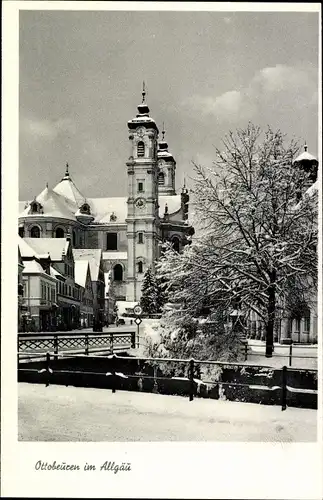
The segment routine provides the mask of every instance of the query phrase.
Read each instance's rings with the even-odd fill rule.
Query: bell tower
[[[130,156],[127,162],[128,187],[127,216],[128,263],[127,282],[127,301],[139,301],[141,296],[141,288],[145,270],[150,266],[154,269],[154,264],[158,254],[159,228],[158,205],[158,186],[157,177],[158,173],[157,160],[157,152],[158,130],[156,123],[149,115],[149,108],[146,102],[145,84],[143,83],[142,102],[138,107],[138,115],[128,122],[128,127],[130,146]]]
[[[176,195],[175,186],[175,178],[176,162],[172,154],[168,150],[168,145],[165,139],[165,127],[163,123],[162,140],[159,142],[157,155],[158,165],[158,189],[160,195]]]

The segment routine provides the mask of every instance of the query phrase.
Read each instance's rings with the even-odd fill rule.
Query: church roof
[[[71,220],[76,220],[75,213],[77,209],[75,203],[71,200],[60,195],[47,187],[36,197],[36,201],[40,203],[43,209],[43,213],[31,214],[29,213],[30,209],[29,205],[20,213],[20,217],[33,217],[35,216],[43,218],[50,217],[65,218]]]
[[[86,200],[83,194],[79,190],[72,179],[68,173],[53,189],[53,191],[58,194],[71,201],[76,208],[75,212]]]
[[[69,241],[64,238],[24,238],[28,245],[32,247],[37,254],[41,254],[48,253],[52,261],[62,261],[64,254],[68,252]]]
[[[95,218],[95,222],[121,224],[119,223],[124,223],[127,215],[127,197],[113,197],[109,198],[90,198],[87,200],[91,207],[91,211]],[[113,213],[116,217],[115,221],[111,221],[110,218]]]
[[[75,266],[74,270],[75,276],[75,282],[84,288],[85,288],[86,284],[87,275],[89,267],[89,262],[86,260],[75,260]]]
[[[102,249],[73,249],[73,255],[75,261],[79,260],[83,260],[88,261],[90,267],[91,279],[93,281],[98,281],[99,272],[101,263],[102,253]]]
[[[307,146],[305,143],[304,150],[294,161],[294,163],[298,162],[307,161],[316,161],[317,163],[317,158],[311,154],[307,151]]]
[[[159,215],[162,217],[165,211],[165,205],[167,204],[169,214],[173,214],[181,209],[181,195],[160,195],[159,198],[159,207],[160,205]]]

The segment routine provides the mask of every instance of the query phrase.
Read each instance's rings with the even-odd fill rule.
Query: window
[[[37,226],[35,226],[31,228],[30,233],[30,237],[33,238],[40,238],[40,228]]]
[[[55,231],[55,238],[64,238],[65,232],[64,234],[64,229],[60,228],[57,228]]]
[[[24,236],[24,227],[19,227],[19,231],[18,229],[19,236],[23,238]]]
[[[115,265],[113,270],[114,272],[114,280],[117,281],[122,281],[123,279],[123,269],[121,265],[120,264],[116,264],[118,265]]]
[[[138,264],[138,273],[141,273],[139,274],[143,273],[143,262],[139,261]]]
[[[68,289],[68,295],[71,296],[71,287],[69,284]]]
[[[304,332],[309,333],[310,331],[310,315],[309,313],[306,317],[305,315],[304,322]]]
[[[163,172],[160,172],[158,175],[158,185],[164,185],[165,183],[165,177]]]
[[[138,182],[138,192],[143,192],[144,190],[144,186],[143,182]]]
[[[107,233],[107,245],[106,249],[109,250],[117,250],[118,245],[117,244],[117,233]]]
[[[76,233],[73,229],[72,235],[72,239],[73,247],[77,246],[76,245]]]
[[[144,157],[145,153],[145,147],[144,142],[140,141],[139,143],[138,141],[137,148],[137,156],[140,157]]]
[[[175,237],[172,240],[172,244],[175,251],[178,252],[179,252],[180,246],[179,238]]]
[[[140,232],[138,234],[138,242],[139,244],[143,244],[143,234],[144,233]]]

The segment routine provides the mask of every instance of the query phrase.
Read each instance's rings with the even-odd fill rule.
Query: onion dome
[[[163,123],[162,137],[161,141],[158,144],[158,148],[157,155],[158,159],[163,159],[166,161],[172,161],[176,163],[173,156],[168,150],[168,144],[165,140],[165,128]]]
[[[309,181],[311,182],[315,182],[317,178],[318,162],[317,158],[311,154],[307,151],[307,144],[305,144],[304,147],[304,151],[294,160],[293,165],[302,169],[309,174]]]
[[[145,88],[145,84],[143,81],[142,102],[142,103],[138,105],[137,110],[138,108],[138,113],[134,119],[128,121],[128,125],[129,129],[134,129],[138,127],[139,126],[145,126],[148,128],[152,128],[158,131],[158,129],[156,123],[149,115],[149,108],[145,100],[146,93]]]
[[[293,163],[300,163],[306,161],[314,162],[318,163],[318,161],[316,157],[311,154],[307,151],[308,147],[306,143],[304,146],[304,151],[295,159]]]

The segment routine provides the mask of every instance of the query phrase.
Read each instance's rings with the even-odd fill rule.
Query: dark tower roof
[[[146,93],[145,87],[145,83],[143,81],[142,103],[138,105],[137,110],[138,108],[138,113],[134,119],[128,121],[128,125],[129,129],[134,129],[139,126],[143,126],[147,128],[152,128],[158,131],[157,125],[153,119],[149,115],[149,107],[145,101]]]

